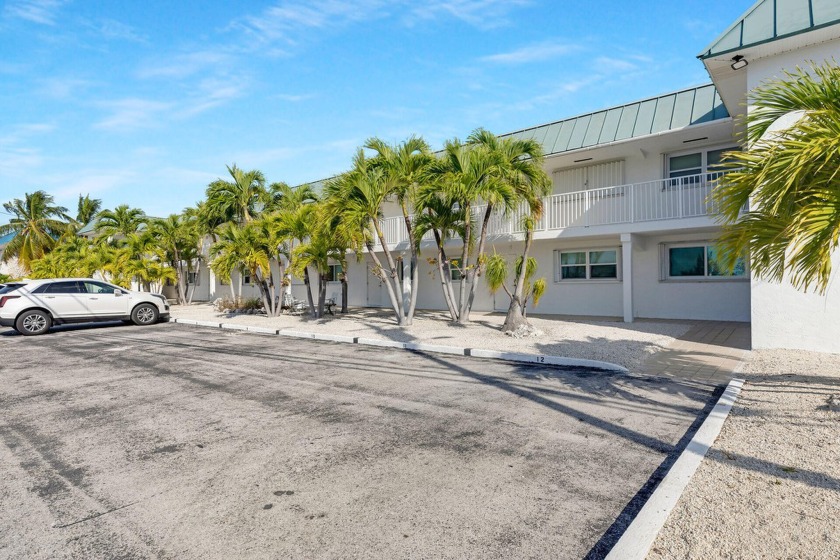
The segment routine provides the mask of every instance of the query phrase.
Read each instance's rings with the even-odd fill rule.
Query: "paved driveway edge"
[[[713,409],[662,481],[650,497],[607,556],[605,560],[645,560],[651,547],[699,465],[718,436],[741,390],[744,380],[734,379],[729,383]]]
[[[186,325],[245,331],[316,340],[402,349],[406,350],[459,355],[516,362],[586,368],[617,372],[627,374],[630,370],[620,365],[602,361],[565,357],[561,356],[508,352],[481,349],[408,342],[402,342],[379,339],[315,333],[286,329],[281,330],[257,327],[251,327],[235,324],[172,318],[170,322]]]

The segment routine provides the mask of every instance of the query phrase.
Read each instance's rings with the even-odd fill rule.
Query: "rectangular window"
[[[250,285],[251,283],[251,276],[249,275],[245,275],[243,281],[244,284],[246,285]]]
[[[327,281],[332,282],[338,282],[340,281],[343,270],[342,266],[339,264],[329,265],[329,271]]]
[[[740,150],[736,145],[728,147],[709,150],[700,150],[690,153],[673,154],[668,156],[666,173],[671,187],[683,185],[699,185],[703,183],[704,175],[706,179],[717,179],[717,173],[722,172],[721,165],[724,156],[727,152]]]
[[[605,249],[603,250],[579,251],[557,251],[556,260],[558,264],[558,272],[555,277],[557,281],[567,280],[618,279],[618,249]]]
[[[197,282],[197,273],[195,272],[189,272],[188,275],[188,284],[196,284]]]
[[[721,278],[739,278],[746,277],[747,271],[746,261],[743,257],[738,260],[734,269],[731,273],[723,268],[718,261],[716,247],[712,244],[705,243],[699,244],[672,246],[667,246],[665,254],[667,259],[665,279],[692,279],[716,277]]]

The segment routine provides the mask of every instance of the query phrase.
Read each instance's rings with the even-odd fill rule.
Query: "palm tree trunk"
[[[401,297],[398,303],[396,295],[394,292],[394,287],[391,283],[387,274],[374,250],[372,243],[368,245],[368,253],[373,261],[377,271],[377,275],[387,288],[393,311],[395,312],[398,324],[402,324],[401,301]],[[401,306],[397,306],[399,302]]]
[[[464,212],[465,222],[461,262],[459,264],[461,272],[461,278],[459,290],[458,316],[457,321],[463,324],[463,318],[466,313],[466,307],[467,281],[469,274],[468,266],[469,264],[469,246],[471,242],[472,230],[471,207],[466,204]]]
[[[348,311],[348,284],[345,273],[341,281],[341,295],[342,299],[341,304],[341,313],[345,315]]]
[[[453,321],[457,321],[458,317],[454,304],[454,296],[451,285],[451,271],[449,263],[446,260],[446,256],[442,241],[442,236],[438,230],[433,230],[437,247],[437,259],[438,271],[440,276],[441,286],[447,306]]]
[[[527,270],[527,262],[529,253],[533,239],[533,233],[529,228],[526,232],[525,242],[522,255],[522,265],[517,276],[510,304],[505,321],[502,328],[502,332],[510,332],[529,325],[527,320],[525,307],[526,301],[523,296]]]
[[[405,325],[405,315],[403,306],[401,285],[399,287],[399,275],[396,268],[396,264],[392,256],[384,235],[380,227],[378,222],[374,221],[374,226],[378,236],[389,267],[389,273],[385,274],[378,257],[372,254],[378,266],[383,272],[382,278],[388,287],[388,292],[397,316],[398,325]]]
[[[480,234],[477,256],[476,257],[476,264],[472,269],[468,271],[468,283],[469,295],[467,299],[467,304],[462,310],[458,321],[462,324],[468,323],[471,309],[474,299],[477,280],[481,275],[484,266],[482,259],[486,243],[487,232],[492,211],[492,205],[488,203],[485,213]]]
[[[326,296],[327,280],[326,274],[319,273],[319,287],[317,317],[319,318],[323,317]]]
[[[308,266],[304,268],[304,282],[306,290],[307,299],[311,315],[317,317],[317,312],[315,307],[311,290],[311,286]]]

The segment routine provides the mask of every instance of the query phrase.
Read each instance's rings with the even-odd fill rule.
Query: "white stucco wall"
[[[796,290],[787,283],[777,284],[754,279],[752,283],[752,345],[754,349],[773,348],[783,348],[840,353],[840,282],[834,281],[824,297],[813,292],[805,293]],[[833,261],[834,270],[840,269],[840,257],[835,257]]]
[[[830,352],[840,352],[840,282],[833,282],[825,296],[797,291],[788,283],[776,284],[754,279],[751,284],[752,294],[752,348],[783,348]],[[834,40],[809,47],[754,61],[748,67],[748,86],[752,88],[769,79],[783,77],[783,69],[791,70],[797,66],[806,67],[809,60],[819,63],[833,58],[840,63],[840,40]],[[840,269],[840,256],[833,259],[834,270]]]

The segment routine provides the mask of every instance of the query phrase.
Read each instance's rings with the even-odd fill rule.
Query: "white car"
[[[169,306],[165,297],[160,294],[133,291],[98,280],[87,278],[64,278],[56,279],[26,281],[11,290],[5,289],[0,292],[0,326],[12,327],[24,335],[36,335],[46,333],[54,324],[117,320],[130,321],[137,325],[149,325],[169,318]]]

